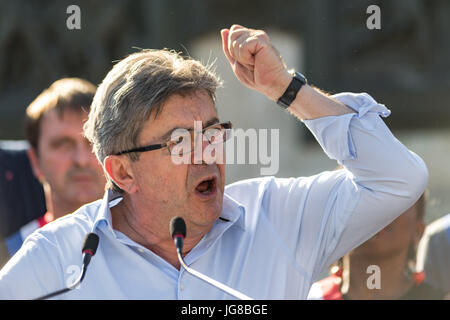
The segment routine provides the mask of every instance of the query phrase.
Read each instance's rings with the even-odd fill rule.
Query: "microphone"
[[[184,219],[180,217],[174,217],[170,222],[170,233],[174,241],[177,251],[178,259],[180,263],[186,270],[186,271],[200,279],[236,298],[242,300],[253,300],[253,299],[240,292],[225,285],[187,266],[184,261],[182,257],[182,251],[184,240],[186,236],[186,225]]]
[[[186,236],[186,225],[184,219],[180,217],[173,217],[170,223],[170,232],[171,236],[174,240],[176,249],[177,249],[177,253],[178,253],[182,254],[182,250],[184,241],[184,239]]]
[[[99,239],[98,235],[94,233],[90,233],[86,235],[83,248],[82,249],[83,258],[82,267],[82,271],[81,276],[79,282],[83,280],[86,273],[87,267],[90,263],[91,259],[95,254],[98,247]],[[74,287],[73,285],[70,287]]]
[[[95,255],[99,242],[99,238],[97,234],[93,233],[88,233],[85,238],[84,243],[82,250],[82,271],[78,279],[71,285],[66,288],[62,289],[35,299],[33,300],[44,300],[64,293],[73,289],[81,283],[86,273],[87,269],[92,257]]]

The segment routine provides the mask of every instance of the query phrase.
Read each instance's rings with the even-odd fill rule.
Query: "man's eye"
[[[179,136],[181,137],[178,137],[172,140],[173,143],[175,144],[179,144],[183,142],[183,137]]]
[[[216,129],[211,129],[207,131],[206,130],[205,135],[206,139],[212,144],[219,143],[223,142],[223,137],[224,133],[222,130]]]
[[[73,145],[74,144],[70,141],[65,139],[63,140],[56,141],[51,144],[54,150],[55,149],[68,149],[72,147]]]

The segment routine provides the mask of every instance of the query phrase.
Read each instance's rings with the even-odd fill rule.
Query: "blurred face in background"
[[[65,110],[60,113],[55,110],[51,110],[43,116],[41,123],[37,150],[31,149],[29,155],[35,175],[43,184],[45,188],[50,188],[52,201],[64,204],[64,206],[76,209],[84,204],[101,198],[104,192],[105,180],[102,169],[91,149],[89,142],[83,135],[83,124],[89,114],[82,111]]]
[[[358,247],[352,252],[352,256],[357,256],[365,258],[381,259],[386,258],[402,253],[406,254],[411,246],[419,243],[425,227],[422,216],[419,211],[421,207],[415,204],[398,217],[390,224],[380,231],[374,236]]]

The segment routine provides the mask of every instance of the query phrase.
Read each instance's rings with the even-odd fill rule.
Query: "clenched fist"
[[[248,28],[238,25],[234,25],[229,29],[222,29],[221,31],[223,50],[237,78],[245,85],[264,94],[271,99],[275,101],[283,94],[292,79],[292,75],[290,75],[285,64],[277,50],[273,47],[267,34],[262,30],[257,30]]]

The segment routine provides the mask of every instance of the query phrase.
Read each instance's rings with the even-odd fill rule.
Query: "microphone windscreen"
[[[97,234],[93,233],[88,233],[85,238],[84,243],[82,250],[83,254],[86,250],[88,250],[93,254],[91,255],[95,255],[98,245],[99,241],[99,238]]]
[[[184,237],[186,237],[186,225],[184,219],[178,216],[173,218],[172,219],[170,222],[170,232],[172,239],[176,234],[180,234]]]

